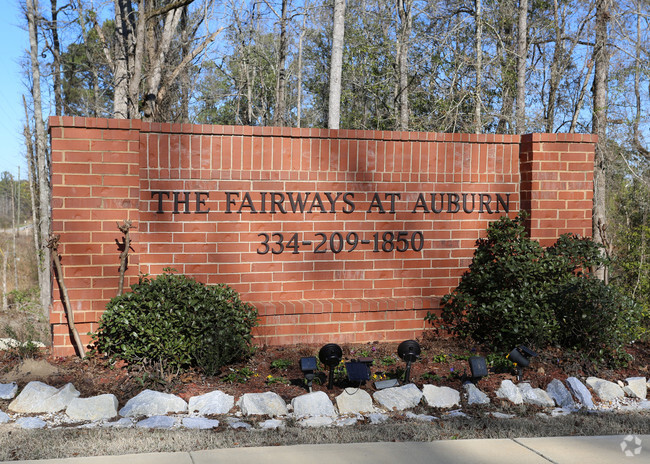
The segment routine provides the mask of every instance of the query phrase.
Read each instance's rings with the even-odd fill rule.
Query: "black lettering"
[[[232,213],[231,209],[231,205],[236,205],[236,201],[235,199],[231,199],[231,195],[233,195],[238,198],[239,197],[239,193],[235,192],[225,192],[226,194],[226,208],[225,213],[229,214]]]
[[[386,199],[390,198],[391,207],[389,213],[391,214],[395,214],[395,200],[397,199],[401,199],[401,194],[397,193],[386,193],[385,196]]]
[[[285,214],[286,210],[284,209],[283,204],[285,197],[283,193],[276,192],[272,192],[271,195],[272,202],[271,205],[271,213],[274,214],[276,213],[276,206],[281,213]]]
[[[447,212],[450,213],[456,213],[460,210],[460,206],[459,201],[460,201],[460,197],[458,194],[454,193],[449,193],[447,194],[448,198],[448,207]],[[454,207],[453,211],[452,209],[452,204]]]
[[[180,202],[185,205],[184,214],[190,214],[189,204],[190,200],[189,192],[173,192],[173,214],[178,214],[179,212],[178,207]],[[184,200],[179,200],[179,195],[184,193]]]
[[[437,213],[441,213],[444,207],[444,194],[440,193],[440,208],[436,208],[435,205],[435,199],[436,193],[432,193],[431,196],[431,208],[432,212]]]
[[[503,198],[500,194],[496,194],[497,207],[495,212],[498,213],[500,212],[499,207],[499,205],[502,205],[503,207],[504,212],[508,213],[509,211],[509,201],[510,193],[505,194],[506,198],[505,202]]]
[[[298,205],[300,213],[304,213],[306,203],[309,196],[310,192],[305,193],[304,199],[300,193],[296,193],[296,198],[294,201],[293,192],[287,192],[288,197],[292,212],[296,214],[296,208]]]
[[[335,205],[337,200],[338,200],[341,195],[341,193],[337,193],[335,197],[333,199],[331,193],[327,192],[325,194],[331,206],[330,212],[332,213],[336,213]]]
[[[266,198],[267,192],[262,192],[260,193],[261,199],[261,204],[260,213],[266,213]]]
[[[462,194],[463,198],[463,211],[466,213],[471,213],[474,211],[475,205],[475,194],[473,193],[471,194],[472,198],[472,205],[471,209],[468,210],[467,205],[467,198],[468,194],[464,193]]]
[[[244,195],[243,199],[237,212],[239,214],[241,214],[243,208],[249,208],[252,214],[256,214],[258,212],[257,211],[254,206],[249,192],[245,192]]]
[[[422,208],[424,213],[431,213],[426,204],[426,201],[424,197],[424,194],[420,193],[417,198],[416,203],[412,211],[412,213],[416,213],[419,206],[420,207]]]
[[[371,213],[372,208],[374,207],[379,209],[379,213],[381,214],[385,214],[385,210],[383,206],[380,198],[378,193],[375,193],[372,200],[370,205],[367,211],[367,213]]]
[[[210,198],[209,197],[209,192],[197,192],[195,193],[196,197],[196,208],[195,212],[199,214],[206,214],[210,212],[210,208],[209,207],[206,211],[201,209],[201,205],[205,206],[206,199]],[[200,198],[204,195],[205,195],[205,199]]]
[[[325,208],[319,193],[315,193],[314,198],[310,207],[308,211],[308,213],[312,213],[315,207],[319,208],[321,213],[325,213],[327,212]]]
[[[487,211],[487,213],[491,214],[492,210],[489,205],[491,202],[491,196],[488,194],[480,194],[480,208],[479,212],[482,213],[484,212],[484,206]]]
[[[151,197],[153,198],[157,195],[158,197],[158,201],[156,213],[158,214],[162,214],[163,212],[163,195],[164,195],[168,198],[169,198],[170,192],[166,191],[152,191],[151,193]]]
[[[354,193],[350,192],[346,192],[343,196],[343,202],[350,208],[343,208],[343,212],[347,214],[349,214],[355,211],[355,204],[353,200],[354,196]]]

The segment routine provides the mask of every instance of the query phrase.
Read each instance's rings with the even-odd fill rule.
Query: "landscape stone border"
[[[14,392],[2,398],[11,401],[4,411],[0,410],[0,428],[10,427],[28,429],[67,427],[134,427],[152,429],[213,429],[225,424],[232,429],[275,429],[285,427],[287,420],[295,420],[302,427],[345,426],[356,424],[362,419],[372,424],[382,423],[394,416],[425,422],[455,417],[472,417],[459,408],[462,396],[468,404],[492,404],[488,395],[471,383],[465,384],[463,394],[451,388],[424,384],[422,391],[414,383],[377,391],[371,395],[363,389],[347,389],[335,398],[336,407],[327,393],[320,391],[294,397],[289,404],[274,392],[246,393],[236,402],[233,397],[218,390],[190,398],[188,402],[173,394],[145,390],[132,398],[118,412],[118,401],[114,395],[106,394],[82,399],[72,383],[58,389],[36,380],[27,384],[18,394],[16,384],[0,384],[0,392]],[[576,377],[568,377],[565,384],[557,379],[552,380],[545,390],[531,387],[529,383],[523,382],[516,384],[509,380],[503,380],[495,396],[513,404],[526,404],[539,407],[541,416],[552,417],[570,414],[583,408],[592,411],[650,413],[650,400],[647,400],[648,378],[632,377],[618,383],[592,377],[585,379],[596,395],[596,403],[590,389]],[[425,404],[440,410],[440,417],[427,414],[417,414],[410,410],[421,404],[423,399]],[[517,416],[496,411],[487,411],[495,418],[507,419]],[[226,416],[223,421],[214,418],[215,415]]]

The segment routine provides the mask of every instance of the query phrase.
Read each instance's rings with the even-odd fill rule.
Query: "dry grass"
[[[177,430],[168,431],[131,429],[72,429],[68,428],[43,430],[0,429],[0,461],[46,459],[85,456],[104,456],[137,453],[162,452],[185,452],[221,448],[333,443],[349,443],[391,441],[429,441],[453,439],[539,437],[549,436],[650,434],[650,414],[624,414],[606,413],[594,414],[580,413],[557,418],[521,417],[510,419],[497,419],[487,416],[472,418],[456,418],[428,423],[413,421],[394,421],[378,425],[363,424],[346,427],[306,428],[291,426],[283,430],[269,431],[250,431],[234,430],[224,427],[211,431]]]

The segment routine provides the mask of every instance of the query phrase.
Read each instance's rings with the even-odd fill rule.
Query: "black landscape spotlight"
[[[398,355],[402,360],[406,362],[406,368],[404,378],[404,383],[407,384],[410,382],[410,375],[411,363],[416,361],[419,357],[421,350],[420,346],[418,342],[414,340],[407,340],[400,343],[397,351]]]
[[[304,357],[300,359],[300,368],[304,375],[307,383],[308,392],[312,393],[312,383],[315,376],[315,372],[317,369],[317,361],[316,357]]]
[[[469,363],[471,375],[471,382],[474,383],[478,382],[481,378],[487,376],[488,374],[487,366],[485,358],[481,356],[471,356],[468,361]]]
[[[522,345],[520,345],[509,353],[507,357],[515,366],[517,370],[517,381],[521,380],[522,372],[524,367],[528,367],[530,363],[530,358],[537,356],[537,353],[526,347]]]
[[[333,388],[334,372],[335,367],[339,364],[341,360],[343,355],[342,350],[338,344],[330,343],[325,345],[320,349],[319,354],[319,359],[323,365],[329,367],[329,372],[328,389],[330,390]]]

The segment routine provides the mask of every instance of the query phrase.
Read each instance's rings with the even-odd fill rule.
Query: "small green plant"
[[[385,366],[390,366],[394,365],[397,361],[393,356],[386,356],[380,359],[381,364]]]
[[[15,341],[10,343],[6,350],[10,356],[22,360],[30,358],[34,358],[38,355],[40,350],[35,340],[36,340],[38,336],[32,322],[28,322],[23,325],[21,333],[19,333],[7,324],[4,328],[4,331],[7,336]]]
[[[447,354],[439,354],[432,356],[431,359],[432,362],[441,364],[443,363],[447,363],[449,362],[449,358]]]
[[[513,363],[508,359],[504,353],[498,353],[489,353],[486,357],[486,363],[488,367],[497,373],[502,373],[509,372],[513,371],[514,367]]]
[[[421,375],[421,379],[424,380],[434,382],[439,382],[443,379],[437,374],[432,372],[428,372]]]
[[[266,379],[265,378],[265,383],[269,385],[274,384],[288,384],[290,383],[288,379],[284,377],[280,376],[276,376],[268,375]]]
[[[132,291],[111,299],[101,319],[98,332],[94,334],[95,348],[113,359],[121,359],[132,365],[159,366],[162,371],[177,372],[193,367],[199,367],[208,375],[216,375],[224,365],[246,358],[252,353],[251,331],[257,322],[257,312],[252,306],[241,301],[237,292],[225,285],[208,286],[182,275],[176,275],[167,272],[155,278],[141,277],[138,283],[132,286]]]
[[[290,360],[282,359],[278,359],[273,361],[272,361],[270,365],[272,369],[282,370],[286,370],[293,364]]]
[[[236,370],[231,368],[229,373],[223,377],[223,381],[230,383],[245,383],[252,377],[257,375],[253,370],[247,367]]]

